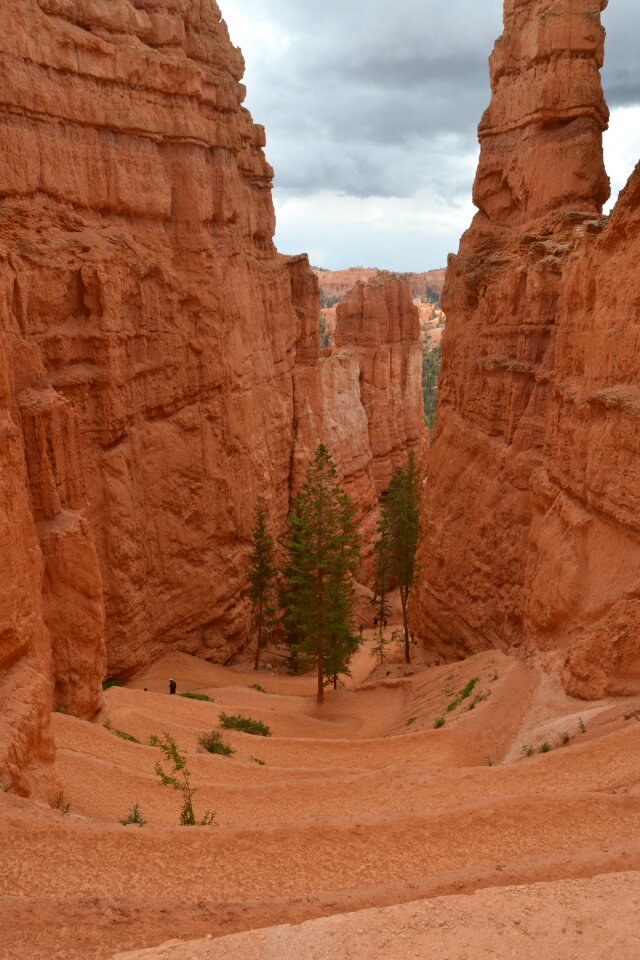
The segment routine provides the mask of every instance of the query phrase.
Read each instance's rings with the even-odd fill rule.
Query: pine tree
[[[299,669],[317,668],[317,702],[323,702],[326,678],[337,686],[339,676],[348,672],[349,659],[360,642],[354,627],[355,596],[353,589],[353,580],[359,565],[358,535],[351,503],[337,483],[335,465],[325,444],[320,444],[308,469],[302,491],[294,500],[288,522],[288,534],[285,544],[288,557],[283,574],[284,581],[281,597],[284,624]]]
[[[389,537],[385,535],[386,526],[384,515],[378,523],[378,539],[374,547],[376,564],[374,602],[377,602],[377,612],[376,619],[378,627],[379,642],[382,642],[385,622],[389,613],[389,609],[386,600],[389,589],[390,577],[390,542]]]
[[[256,632],[256,647],[255,670],[259,669],[261,652],[264,646],[266,630],[271,622],[275,612],[273,604],[274,583],[277,572],[274,559],[274,544],[267,527],[267,516],[264,502],[259,498],[256,507],[254,523],[252,529],[252,551],[250,555],[248,572],[249,586],[248,595],[252,603],[253,611],[253,622]]]
[[[410,451],[405,468],[396,469],[381,509],[381,517],[378,528],[379,538],[376,547],[379,558],[382,554],[387,557],[387,567],[389,579],[399,587],[402,607],[405,650],[405,662],[411,663],[410,640],[408,624],[408,603],[410,591],[415,578],[415,556],[419,535],[419,481],[414,454]]]

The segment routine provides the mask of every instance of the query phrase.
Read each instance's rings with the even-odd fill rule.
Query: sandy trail
[[[303,960],[371,960],[376,957],[398,960],[441,956],[447,960],[476,960],[480,958],[530,958],[535,954],[536,960],[600,960],[612,954],[620,960],[637,960],[639,925],[627,907],[640,905],[640,877],[636,874],[616,874],[611,877],[481,892],[473,896],[429,900],[307,922],[297,927],[285,926],[198,943],[167,945],[163,948],[121,955],[116,960]]]
[[[58,773],[71,813],[68,817],[9,795],[0,796],[0,922],[12,931],[0,944],[1,958],[106,958],[122,950],[285,923],[480,889],[619,874],[640,870],[640,730],[635,715],[640,699],[586,704],[567,698],[540,661],[523,663],[493,650],[459,664],[430,668],[376,668],[369,641],[356,658],[350,683],[317,706],[313,679],[219,667],[182,655],[169,656],[123,688],[109,689],[100,723],[88,724],[63,715],[54,715]],[[217,827],[197,829],[177,827],[180,795],[159,785],[153,769],[159,752],[146,744],[150,734],[169,731],[188,755],[196,789],[196,810],[215,809]],[[246,714],[270,725],[274,736],[264,738],[224,730],[224,738],[237,751],[230,759],[198,752],[198,736],[217,727],[221,712]],[[143,830],[117,823],[137,801],[149,823]],[[175,676],[180,692],[197,691],[215,698],[209,703],[166,694],[168,676]],[[525,758],[521,748],[547,742],[554,749]],[[102,725],[105,721],[141,742],[124,741]],[[470,696],[460,701],[460,692],[475,680]],[[44,932],[35,942],[33,926]]]

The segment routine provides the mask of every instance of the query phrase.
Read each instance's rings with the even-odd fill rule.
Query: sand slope
[[[484,888],[507,913],[516,894],[497,893],[495,888],[583,879],[585,887],[557,886],[590,913],[590,878],[609,874],[618,899],[630,897],[640,866],[640,700],[604,701],[587,705],[564,695],[547,660],[523,662],[492,650],[453,666],[377,668],[368,650],[359,655],[353,681],[317,707],[312,680],[213,666],[182,654],[167,658],[126,687],[109,689],[100,723],[88,724],[58,713],[54,717],[58,773],[71,813],[67,816],[8,794],[0,795],[0,921],[7,932],[0,943],[1,958],[108,958],[119,951],[153,947],[170,939],[189,940],[433,898],[445,894],[471,894]],[[153,769],[159,752],[147,744],[148,736],[168,730],[187,754],[196,789],[196,811],[216,810],[216,827],[179,828],[180,795],[160,785]],[[230,759],[198,752],[198,736],[217,727],[221,711],[246,714],[269,724],[274,736],[265,738],[225,730],[224,737],[237,751]],[[433,945],[419,918],[431,909],[428,902],[404,908],[417,952]],[[197,690],[215,698],[211,703],[166,695],[168,676],[175,676],[180,691]],[[292,957],[339,957],[342,953],[308,953],[304,931],[291,933]],[[142,829],[118,824],[137,801],[149,823]],[[482,913],[484,900],[461,898],[470,931]],[[263,941],[264,957],[275,956],[286,933],[275,931]],[[252,957],[246,940],[215,957]],[[521,747],[547,742],[551,752],[524,757]],[[447,711],[474,677],[478,679],[470,696]],[[141,742],[124,741],[102,725],[105,721]],[[358,923],[345,917],[339,940]],[[593,893],[593,917],[599,916],[600,894]],[[384,926],[374,925],[372,944],[384,933]],[[443,729],[433,729],[438,717],[446,719]]]

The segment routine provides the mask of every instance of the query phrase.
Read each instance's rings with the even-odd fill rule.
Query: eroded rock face
[[[332,271],[314,267],[314,272],[318,278],[323,304],[335,305],[359,282],[367,283],[375,281],[381,271],[376,268],[353,267],[344,270]],[[438,304],[441,296],[445,278],[445,269],[439,269],[420,273],[405,273],[395,275],[409,283],[412,298]]]
[[[637,500],[639,430],[634,398],[640,372],[637,347],[638,174],[634,175],[609,222],[601,214],[609,187],[603,164],[601,134],[608,121],[598,71],[602,63],[604,34],[599,14],[606,4],[571,0],[553,4],[507,0],[504,32],[491,59],[493,99],[480,127],[481,157],[473,195],[480,210],[450,264],[442,301],[447,318],[437,420],[424,508],[420,566],[422,573],[413,613],[415,626],[440,655],[457,655],[489,645],[566,648],[566,689],[585,697],[640,688],[640,649],[634,595],[638,589],[640,517]]]
[[[380,274],[376,281],[368,284],[359,283],[346,295],[338,306],[335,345],[337,354],[348,353],[357,357],[360,370],[360,394],[368,425],[373,475],[377,492],[381,494],[388,488],[394,468],[404,464],[408,450],[422,451],[426,443],[421,383],[422,373],[422,352],[419,312],[412,300],[410,287],[407,282],[392,275]]]
[[[422,461],[428,445],[428,433],[425,425],[421,384],[422,370],[422,351],[419,312],[411,298],[409,282],[394,275],[381,273],[371,282],[360,281],[345,294],[338,305],[333,349],[323,351],[317,363],[298,366],[295,377],[297,415],[292,480],[295,490],[301,486],[307,464],[320,438],[332,449],[345,489],[355,505],[361,530],[364,579],[373,575],[371,553],[375,535],[379,497],[388,488],[394,468],[404,464],[409,450],[414,450]]]
[[[0,765],[19,792],[38,788],[36,773],[52,755],[45,720],[52,704],[86,717],[96,713],[104,674],[127,674],[172,648],[224,661],[247,640],[248,608],[243,592],[253,510],[259,494],[266,500],[274,533],[280,534],[306,458],[321,438],[329,440],[362,522],[371,529],[377,505],[370,437],[375,430],[359,397],[360,354],[321,359],[318,339],[319,289],[306,257],[280,257],[273,244],[272,171],[263,155],[264,133],[244,108],[243,64],[214,0],[16,0],[0,9],[0,68],[3,77],[0,165],[0,328],[3,500],[0,506],[0,530],[9,572],[0,585],[3,693],[0,712],[4,726]]]

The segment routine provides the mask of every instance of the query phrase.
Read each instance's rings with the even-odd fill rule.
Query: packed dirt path
[[[640,698],[585,703],[565,696],[552,658],[532,657],[524,661],[492,650],[455,665],[376,664],[369,633],[346,686],[316,704],[313,678],[217,666],[182,654],[167,657],[125,686],[108,689],[100,722],[91,725],[61,714],[54,715],[58,774],[67,815],[8,794],[0,794],[0,957],[20,960],[109,958],[122,951],[153,948],[145,957],[174,956],[155,949],[167,941],[194,940],[329,917],[318,926],[222,941],[178,951],[174,958],[327,957],[422,956],[432,948],[451,958],[503,957],[570,958],[574,954],[524,950],[507,937],[508,952],[499,953],[492,938],[510,916],[514,925],[528,901],[548,907],[551,952],[564,912],[608,936],[619,914],[605,906],[608,897],[629,914],[616,943],[623,958],[629,930],[637,951],[640,844]],[[159,783],[153,769],[160,753],[147,740],[167,730],[186,754],[194,778],[196,814],[215,810],[215,827],[179,827],[180,795]],[[222,712],[256,718],[271,727],[270,738],[222,730],[234,754],[228,758],[198,751],[199,736],[217,729]],[[387,953],[388,937],[412,930],[406,952]],[[433,898],[456,894],[437,907],[445,918],[436,931],[422,920],[433,915]],[[118,823],[137,802],[147,823],[143,828]],[[344,952],[342,944],[371,935],[371,952]],[[169,677],[176,679],[179,693],[196,692],[208,701],[168,695]],[[314,941],[314,929],[322,942],[340,946],[315,953],[304,945]],[[537,942],[539,925],[534,909],[527,943]],[[374,907],[393,907],[394,911],[341,916]],[[292,941],[289,953],[281,949],[284,936]]]

